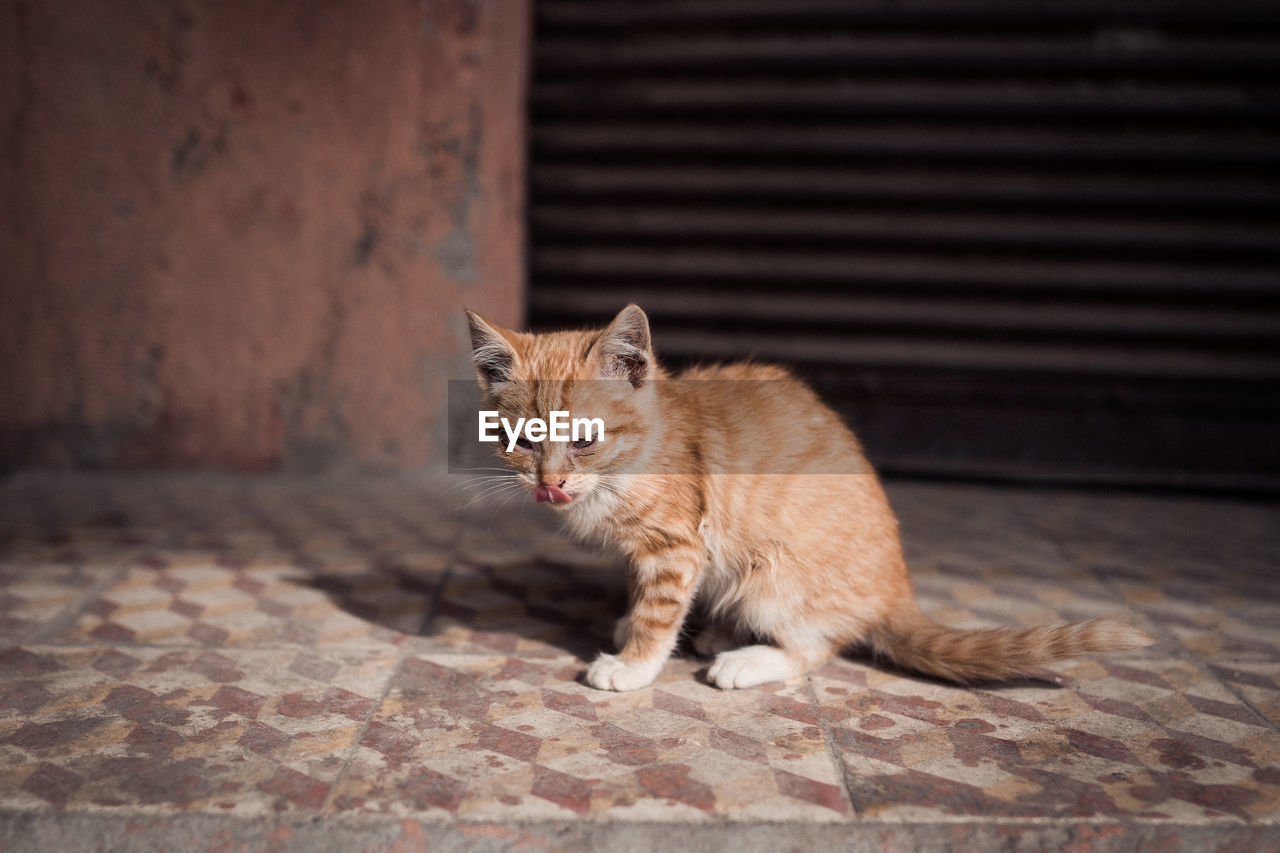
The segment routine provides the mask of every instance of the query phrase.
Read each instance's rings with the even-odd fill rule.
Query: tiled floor
[[[0,486],[0,849],[109,849],[430,849],[660,847],[979,849],[1280,849],[1280,513],[1272,503],[908,483],[890,484],[925,610],[951,625],[1028,624],[1105,616],[1132,621],[1159,639],[1142,653],[1063,662],[1015,685],[971,690],[914,678],[868,660],[842,659],[807,678],[729,693],[705,685],[697,658],[673,659],[653,687],[624,695],[595,691],[579,681],[585,660],[605,646],[626,594],[617,561],[574,545],[554,530],[545,507],[488,504],[459,512],[470,491],[461,481],[395,478],[313,481],[185,475],[124,477],[23,474]]]

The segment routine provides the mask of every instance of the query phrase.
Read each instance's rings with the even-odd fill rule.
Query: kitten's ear
[[[478,383],[483,390],[487,392],[495,385],[512,379],[517,356],[515,349],[499,328],[488,323],[477,314],[467,309],[466,313],[468,320],[472,349],[472,359]]]
[[[619,313],[608,327],[601,333],[592,349],[593,357],[598,360],[601,379],[625,379],[634,387],[639,387],[644,381],[652,376],[654,371],[654,359],[647,316],[636,304],[629,304]]]

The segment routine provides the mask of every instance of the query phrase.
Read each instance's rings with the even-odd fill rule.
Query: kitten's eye
[[[516,437],[516,446],[528,450],[532,450],[532,443],[528,439],[523,436]]]
[[[573,449],[582,449],[593,446],[596,442],[595,437],[590,439],[583,439],[572,442]]]

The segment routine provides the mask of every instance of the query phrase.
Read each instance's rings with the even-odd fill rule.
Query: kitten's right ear
[[[472,349],[472,359],[478,383],[483,390],[487,392],[495,385],[513,379],[517,354],[512,345],[499,328],[490,324],[473,311],[465,309],[468,320]]]
[[[633,303],[626,306],[600,334],[593,346],[593,351],[600,364],[601,378],[610,379],[626,379],[633,388],[637,388],[654,374],[654,359],[647,316],[640,307]]]

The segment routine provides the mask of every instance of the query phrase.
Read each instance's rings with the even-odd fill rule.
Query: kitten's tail
[[[1130,650],[1151,645],[1155,641],[1142,631],[1123,623],[1101,620],[1052,626],[1010,627],[970,630],[953,629],[934,623],[917,610],[892,616],[870,634],[872,645],[902,666],[923,673],[962,683],[997,681],[1007,679],[1049,662],[1089,653]]]

